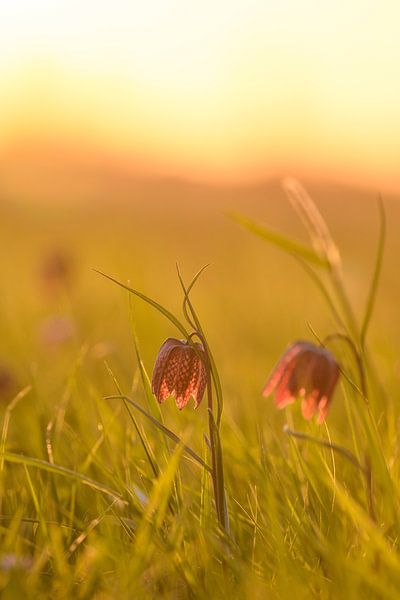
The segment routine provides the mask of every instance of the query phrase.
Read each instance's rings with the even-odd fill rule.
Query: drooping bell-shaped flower
[[[301,398],[301,407],[304,418],[308,420],[318,411],[317,423],[322,423],[328,414],[330,402],[339,376],[339,366],[331,352],[306,341],[298,341],[290,345],[272,372],[263,390],[263,395],[268,396],[275,390],[275,400],[277,407],[281,409],[294,402],[297,398]]]
[[[196,409],[200,403],[204,393],[207,381],[207,373],[204,349],[200,343],[191,344],[187,341],[168,338],[162,345],[157,356],[152,379],[152,391],[160,404],[170,397],[174,397],[177,406],[180,410],[186,406],[190,398],[193,397]]]

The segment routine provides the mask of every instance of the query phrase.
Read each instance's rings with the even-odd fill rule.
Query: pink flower
[[[339,376],[339,367],[333,355],[326,349],[305,341],[297,341],[288,348],[272,372],[263,390],[263,396],[269,396],[274,390],[276,406],[280,409],[295,401],[297,397],[302,398],[301,407],[304,418],[308,420],[318,411],[319,413],[317,421],[320,425],[327,416],[332,395]]]
[[[159,403],[163,402],[169,397],[174,397],[177,406],[180,410],[186,406],[190,398],[193,397],[196,409],[200,403],[204,393],[207,381],[207,372],[204,357],[204,350],[201,344],[190,345],[187,341],[168,338],[162,345],[157,356],[152,379],[152,390]]]
[[[72,319],[67,315],[51,315],[41,321],[38,332],[40,341],[43,346],[50,347],[58,346],[73,339],[76,332],[76,328]]]
[[[10,399],[9,396],[13,397],[12,396],[16,388],[17,383],[13,373],[9,367],[6,364],[0,363],[0,401],[3,400]]]
[[[62,251],[53,250],[53,251],[44,257],[40,269],[40,278],[44,291],[51,295],[55,296],[61,292],[64,287],[69,285],[72,281],[74,273],[73,263],[69,255]]]

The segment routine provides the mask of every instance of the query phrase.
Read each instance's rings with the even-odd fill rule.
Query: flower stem
[[[207,373],[207,394],[208,412],[209,432],[212,466],[212,478],[216,512],[218,521],[223,531],[229,531],[229,522],[225,499],[224,473],[222,449],[219,430],[222,413],[222,395],[218,373],[214,361],[199,319],[189,297],[189,293],[195,282],[205,267],[199,271],[192,281],[190,285],[186,288],[177,264],[177,271],[179,280],[184,293],[183,310],[184,315],[190,326],[194,329],[193,333],[187,336],[187,340],[193,344],[192,337],[195,336],[199,339],[203,347]],[[216,418],[214,417],[213,396],[213,385],[216,392]],[[196,346],[194,346],[196,352],[198,352]]]
[[[348,335],[340,333],[334,333],[327,336],[323,339],[321,343],[325,346],[328,342],[335,339],[339,339],[347,342],[352,352],[356,362],[360,380],[360,388],[364,401],[368,405],[366,378],[365,368],[362,359],[361,355],[356,346],[354,342]]]
[[[223,459],[219,431],[219,425],[217,425],[214,418],[213,407],[212,381],[211,376],[210,361],[206,343],[204,346],[207,363],[207,392],[208,412],[209,432],[211,452],[213,488],[217,518],[222,530],[228,531],[228,521],[225,503],[225,495]]]
[[[354,341],[359,342],[359,330],[355,315],[349,299],[346,292],[341,271],[339,268],[335,267],[336,268],[331,268],[330,273],[332,284],[336,292],[339,301],[342,307],[344,316],[347,322],[349,330],[354,337]]]

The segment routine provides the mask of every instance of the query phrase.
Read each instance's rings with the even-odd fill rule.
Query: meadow
[[[321,265],[309,235],[278,183],[240,188],[210,188],[171,181],[140,182],[130,189],[125,180],[89,189],[97,202],[27,202],[22,198],[4,199],[0,206],[1,272],[0,323],[0,427],[1,435],[0,586],[2,599],[36,598],[117,599],[144,598],[310,598],[399,598],[400,581],[399,355],[400,321],[398,317],[400,282],[398,275],[400,208],[397,198],[383,198],[386,221],[382,262],[376,261],[382,222],[376,193],[325,184],[307,186],[329,227],[343,263],[342,284],[354,315],[353,321],[327,266]],[[180,412],[171,398],[159,407],[148,386],[160,345],[167,337],[182,338],[181,332],[152,305],[94,271],[99,270],[160,303],[184,323],[182,311],[184,296],[177,273],[176,263],[187,286],[199,269],[209,264],[189,293],[219,373],[224,404],[219,431],[225,476],[224,487],[229,526],[218,522],[211,474],[210,438],[206,398],[195,411],[192,401]],[[298,401],[280,412],[261,392],[270,372],[290,342],[306,339],[314,343],[337,332],[352,340],[335,339],[328,345],[343,370],[325,424],[303,420]],[[297,258],[284,240],[263,240],[237,221],[239,213],[280,233],[310,252]],[[361,390],[360,363],[366,380]],[[143,409],[122,400],[124,395]]]

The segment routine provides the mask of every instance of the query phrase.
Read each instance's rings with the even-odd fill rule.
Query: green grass
[[[155,200],[151,208],[140,203],[109,216],[101,211],[74,212],[60,209],[20,213],[4,209],[0,225],[3,250],[0,261],[3,293],[0,299],[0,361],[13,373],[14,386],[1,394],[0,529],[0,588],[4,598],[128,599],[133,598],[322,598],[398,598],[400,585],[399,517],[400,481],[398,338],[398,265],[400,213],[396,202],[386,202],[388,229],[383,263],[376,262],[380,218],[375,203],[355,199],[325,203],[321,193],[322,208],[342,256],[344,275],[342,289],[324,257],[319,258],[295,214],[288,211],[283,194],[279,205],[232,201],[194,209],[179,203],[166,208]],[[190,405],[180,413],[170,399],[160,408],[150,393],[149,379],[158,349],[165,338],[184,335],[153,306],[92,271],[101,270],[159,303],[184,323],[182,292],[174,265],[178,261],[186,282],[203,264],[212,263],[190,292],[220,375],[224,402],[220,432],[224,461],[225,487],[230,526],[228,534],[219,527],[214,506],[206,397],[196,412]],[[359,372],[349,344],[338,338],[329,344],[344,370],[325,425],[303,421],[297,403],[281,412],[260,393],[270,371],[288,343],[299,338],[314,340],[312,329],[321,338],[338,331],[350,333],[366,371],[368,407],[360,390]],[[39,276],[43,256],[56,247],[72,258],[70,280],[48,287]],[[73,327],[64,340],[49,346],[43,338],[44,318],[61,314]],[[247,216],[236,219],[266,239],[258,239],[226,215],[227,211]],[[300,263],[290,255],[300,247]],[[351,302],[355,318],[349,315],[346,297]],[[283,431],[285,424],[300,437]]]

